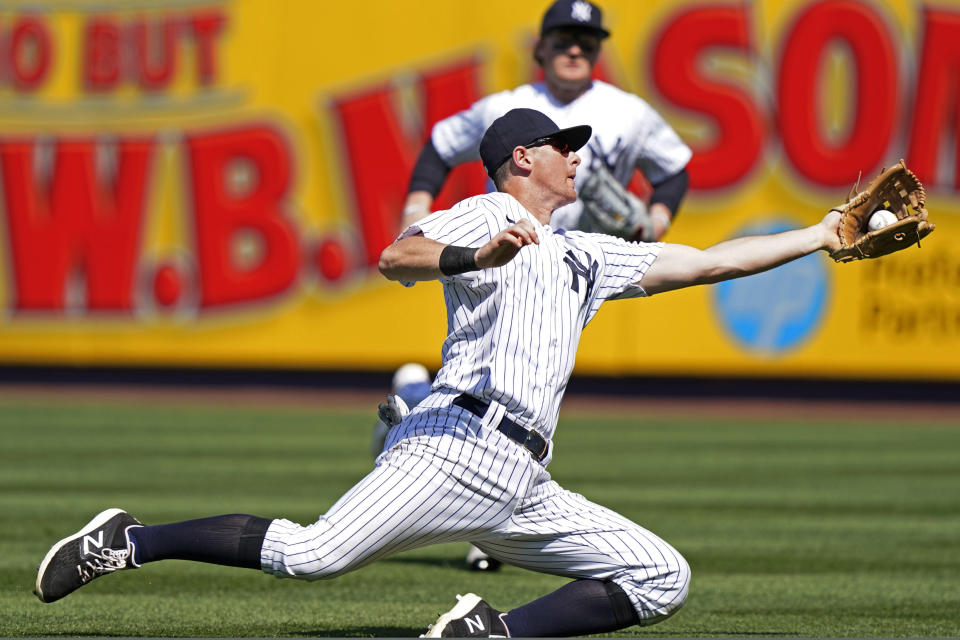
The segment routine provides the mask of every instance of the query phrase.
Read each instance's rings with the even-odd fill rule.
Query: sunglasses
[[[525,148],[531,148],[548,145],[552,146],[557,151],[562,155],[565,155],[572,150],[568,142],[565,140],[548,136],[536,139],[530,143],[525,145]]]
[[[584,54],[591,55],[600,50],[600,41],[595,35],[584,33],[572,34],[566,33],[555,34],[551,39],[550,46],[555,51],[565,51],[570,48],[573,44],[577,44]]]

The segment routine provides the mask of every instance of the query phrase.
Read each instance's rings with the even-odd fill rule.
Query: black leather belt
[[[544,438],[534,431],[526,429],[513,421],[505,415],[497,427],[497,430],[524,447],[538,460],[543,460],[547,453],[549,444]],[[481,418],[486,414],[490,404],[468,394],[461,394],[454,399],[453,404],[462,408]]]

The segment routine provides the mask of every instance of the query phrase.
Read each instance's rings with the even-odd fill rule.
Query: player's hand
[[[669,209],[661,203],[655,203],[650,208],[650,214],[653,225],[653,237],[646,241],[652,242],[659,241],[664,236],[671,226],[672,218]]]
[[[839,234],[839,225],[841,217],[841,213],[835,210],[830,210],[824,217],[818,225],[823,236],[823,244],[821,248],[831,253],[840,249],[841,245]]]
[[[478,249],[475,255],[475,259],[478,267],[483,268],[500,267],[512,261],[522,247],[532,244],[538,244],[539,240],[532,224],[529,220],[524,219],[497,234],[489,241]]]
[[[433,201],[433,197],[427,191],[415,191],[408,194],[401,217],[401,231],[409,226],[430,215]]]

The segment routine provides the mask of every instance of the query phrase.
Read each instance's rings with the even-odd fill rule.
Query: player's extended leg
[[[507,563],[541,572],[574,577],[575,581],[535,601],[502,614],[474,596],[463,598],[445,622],[438,621],[430,631],[433,635],[459,636],[476,631],[478,625],[488,620],[494,625],[493,633],[502,622],[511,635],[528,637],[585,635],[622,629],[636,624],[649,625],[662,621],[677,611],[686,599],[690,576],[689,567],[680,554],[662,539],[620,515],[546,480],[535,489],[514,516],[510,532],[503,538],[476,542],[485,551]]]
[[[119,508],[102,512],[76,533],[55,544],[41,563],[36,588],[38,598],[51,603],[99,576],[162,559],[185,559],[231,566],[258,568],[273,575],[310,579],[331,578],[396,552],[431,544],[485,537],[508,522],[535,472],[526,454],[499,450],[452,425],[453,432],[436,437],[422,437],[403,441],[381,456],[375,468],[313,524],[305,527],[283,519],[272,520],[241,514],[228,515],[147,527]],[[483,466],[491,464],[506,471],[495,479],[481,473]]]
[[[400,442],[378,458],[376,469],[348,492],[316,522],[306,527],[286,520],[274,520],[266,534],[261,555],[264,571],[275,575],[315,579],[331,578],[391,554],[427,545],[486,537],[509,522],[536,471],[525,452],[499,450],[468,434],[415,438]],[[495,478],[483,472],[488,466],[506,471]]]
[[[233,566],[261,569],[260,551],[270,520],[243,514],[231,514],[162,525],[146,526],[121,509],[113,508],[101,512],[76,533],[61,540],[50,549],[40,565],[34,592],[44,602],[56,601],[96,578],[119,570],[138,568],[144,563],[162,559],[184,559]]]

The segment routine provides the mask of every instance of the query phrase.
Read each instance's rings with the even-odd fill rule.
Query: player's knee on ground
[[[662,571],[653,576],[650,568],[641,568],[628,570],[614,580],[627,594],[639,617],[641,625],[647,626],[661,622],[679,610],[686,600],[688,594],[691,572],[688,563],[678,553]]]
[[[358,547],[339,537],[322,516],[317,522],[309,526],[303,526],[287,520],[274,520],[266,534],[261,552],[261,567],[263,571],[279,577],[290,577],[308,581],[333,578],[358,568],[366,563],[369,555],[358,552]]]

